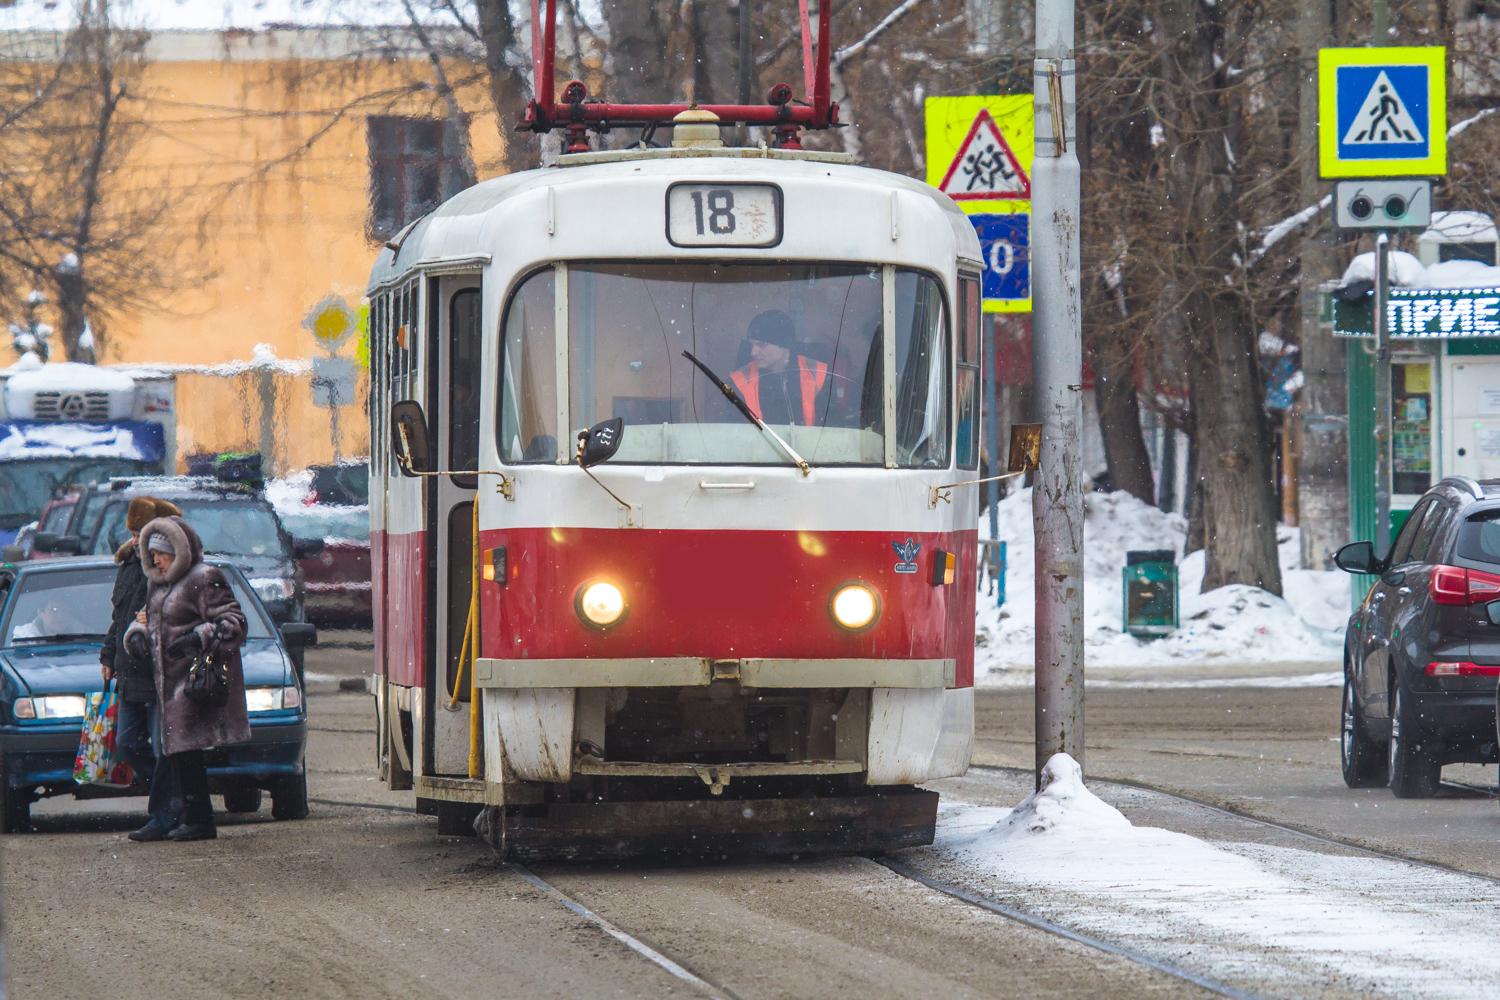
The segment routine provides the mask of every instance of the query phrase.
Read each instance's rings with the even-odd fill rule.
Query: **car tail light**
[[[1500,599],[1500,575],[1460,567],[1440,565],[1434,568],[1430,581],[1430,596],[1435,603],[1447,605],[1471,605]]]
[[[1500,665],[1482,665],[1467,661],[1443,661],[1428,663],[1424,671],[1426,675],[1436,677],[1471,676],[1500,677]]]

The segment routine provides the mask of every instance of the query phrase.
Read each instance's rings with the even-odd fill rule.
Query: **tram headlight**
[[[581,620],[587,625],[601,629],[611,627],[623,619],[628,608],[623,592],[615,585],[606,581],[597,581],[581,587],[575,599],[575,609]]]
[[[830,603],[830,611],[836,623],[841,627],[852,632],[862,631],[873,625],[880,613],[879,598],[873,589],[863,584],[851,583],[840,587],[834,594]]]

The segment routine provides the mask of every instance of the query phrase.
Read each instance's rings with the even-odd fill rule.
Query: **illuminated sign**
[[[1386,315],[1388,335],[1393,338],[1418,339],[1448,339],[1500,337],[1500,288],[1478,288],[1474,289],[1391,289],[1387,303]],[[1373,298],[1354,303],[1335,300],[1334,333],[1339,336],[1372,337],[1371,317]]]

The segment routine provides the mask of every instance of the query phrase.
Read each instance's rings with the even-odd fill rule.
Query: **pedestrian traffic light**
[[[1423,179],[1418,180],[1343,181],[1336,184],[1333,199],[1337,227],[1347,229],[1425,229],[1431,222],[1431,181]]]

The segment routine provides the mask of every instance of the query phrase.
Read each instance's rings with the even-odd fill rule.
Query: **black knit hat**
[[[781,310],[773,309],[758,314],[750,323],[746,335],[749,340],[773,344],[790,350],[796,342],[795,324],[788,314]]]

